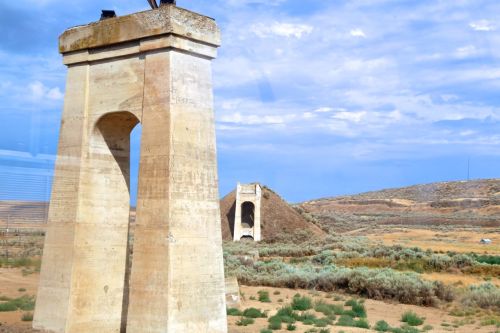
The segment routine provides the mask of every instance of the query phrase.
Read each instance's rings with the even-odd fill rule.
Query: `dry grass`
[[[370,240],[379,241],[387,245],[401,245],[407,247],[418,247],[435,251],[447,252],[450,251],[464,253],[475,252],[481,254],[486,253],[494,255],[500,255],[500,235],[497,228],[483,228],[480,230],[450,230],[445,232],[441,231],[423,229],[395,228],[388,231],[386,227],[384,234],[375,232],[367,236]],[[483,245],[478,242],[483,238],[490,238],[493,242],[489,245]]]
[[[463,286],[467,286],[480,283],[485,282],[485,278],[475,275],[471,275],[456,273],[457,274],[447,273],[443,273],[435,272],[433,273],[425,273],[421,275],[424,279],[432,281],[440,281],[446,284],[450,285]],[[500,287],[500,278],[492,278],[491,282]]]

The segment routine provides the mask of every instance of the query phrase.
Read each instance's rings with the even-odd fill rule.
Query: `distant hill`
[[[44,226],[45,224],[48,212],[48,203],[46,202],[13,201],[0,201],[0,227],[5,227],[8,225],[12,228],[18,228],[31,227]]]
[[[443,182],[370,192],[354,195],[313,200],[291,206],[272,190],[264,187],[262,201],[263,237],[268,239],[298,230],[305,230],[317,235],[325,233],[320,229],[341,232],[377,225],[421,225],[425,226],[456,225],[469,225],[481,227],[500,227],[500,179],[489,179],[457,182]],[[6,227],[7,223],[13,228],[44,228],[48,211],[48,202],[0,201],[0,227]],[[231,226],[234,220],[235,191],[221,199],[222,236],[227,240],[232,239]],[[131,210],[131,221],[135,220],[135,209]]]
[[[370,226],[372,224],[432,225],[451,225],[500,226],[500,179],[480,180],[436,183],[370,192],[349,196],[343,196],[309,201],[296,205],[295,208],[308,218],[316,220],[325,229],[332,228],[336,231],[343,231]]]
[[[306,231],[314,235],[320,236],[326,234],[320,228],[306,219],[291,206],[286,202],[277,194],[268,188],[262,186],[261,213],[261,231],[263,240],[270,240],[285,236],[296,231]],[[232,232],[234,221],[236,196],[236,192],[232,191],[221,200],[220,204],[221,208],[222,234],[224,240],[233,240]]]

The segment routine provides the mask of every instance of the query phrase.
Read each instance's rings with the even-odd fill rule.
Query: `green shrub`
[[[305,325],[314,325],[315,323],[315,319],[305,319],[301,322]]]
[[[492,265],[500,265],[500,256],[486,255],[480,255],[482,256],[477,256],[474,258],[477,262]]]
[[[388,332],[391,328],[389,324],[385,321],[383,320],[381,320],[377,322],[374,327],[374,330],[380,332]]]
[[[367,320],[363,318],[359,318],[361,319],[355,321],[354,325],[355,327],[369,329],[370,327],[370,326]]]
[[[338,326],[353,327],[355,326],[355,322],[353,318],[351,316],[343,315],[342,315],[336,324]]]
[[[260,333],[272,333],[272,330],[268,329],[261,329]]]
[[[292,302],[292,308],[295,310],[304,311],[312,308],[312,299],[306,296],[300,297],[302,296],[294,296]]]
[[[327,316],[332,315],[334,312],[332,305],[326,303],[322,301],[315,303],[314,310],[317,312],[322,313]]]
[[[464,294],[462,298],[462,303],[467,306],[477,306],[486,309],[496,309],[500,310],[500,288],[496,287],[493,283],[489,282],[479,285],[474,285],[470,286]]]
[[[296,317],[298,321],[300,321],[304,323],[307,323],[307,325],[312,325],[314,324],[314,320],[316,320],[316,316],[313,313],[309,312],[304,312]]]
[[[332,264],[335,257],[335,255],[333,251],[331,250],[325,250],[318,254],[314,256],[313,255],[312,262],[313,262],[320,265],[325,266],[323,265],[328,265]]]
[[[297,327],[296,326],[292,324],[288,324],[287,326],[287,330],[290,331],[295,331]]]
[[[282,323],[288,324],[292,324],[296,322],[296,319],[294,317],[288,316],[281,316],[278,318],[280,318]]]
[[[321,333],[330,333],[330,329],[322,329],[318,332]]]
[[[339,305],[332,305],[332,309],[334,313],[334,314],[338,315],[342,315],[344,313],[344,309],[343,306]]]
[[[352,306],[358,303],[357,302],[355,299],[351,299],[347,301],[346,301],[344,305],[347,306]]]
[[[242,313],[239,309],[235,308],[228,308],[227,311],[227,315],[230,316],[241,316],[242,314]]]
[[[406,325],[399,328],[392,328],[391,331],[393,333],[418,333],[420,332],[417,328]]]
[[[276,316],[273,316],[268,319],[268,328],[272,330],[280,330],[282,326],[282,321],[280,317]]]
[[[494,325],[498,327],[500,327],[500,317],[494,316],[489,316],[481,320],[480,324],[482,325],[480,326],[487,326]]]
[[[26,289],[24,288],[19,288],[18,291],[21,292],[26,292]]]
[[[261,312],[261,310],[254,308],[248,308],[243,311],[243,316],[249,318],[265,318],[268,316],[263,312]]]
[[[315,319],[314,321],[314,325],[317,327],[325,327],[329,325],[332,325],[333,323],[330,319],[326,318],[322,318],[320,319]]]
[[[258,292],[258,300],[261,302],[270,303],[271,301],[270,296],[269,298],[269,293],[270,292],[261,290],[261,291]]]
[[[255,322],[253,318],[249,318],[243,317],[238,321],[237,320],[236,325],[241,326],[247,326],[253,324]]]
[[[19,309],[25,311],[33,311],[35,306],[35,298],[32,296],[27,296],[27,295],[14,299],[7,299],[9,300],[3,303],[0,303],[0,312],[8,312],[15,311]]]
[[[20,297],[11,301],[12,302],[21,310],[28,311],[33,311],[35,307],[35,299],[33,296],[29,296],[25,295],[25,296]]]
[[[406,311],[402,316],[402,317],[401,321],[406,323],[411,326],[418,326],[423,324],[424,323],[424,319],[418,316],[415,312],[411,311]]]
[[[19,258],[12,258],[8,260],[6,259],[0,259],[0,267],[20,268],[21,267],[30,268],[34,270],[35,271],[39,271],[41,263],[41,259],[34,259],[27,257],[23,257]]]
[[[352,310],[344,310],[342,313],[343,315],[348,316],[353,318],[357,317],[357,314]]]
[[[277,260],[271,260],[267,262],[256,262],[249,266],[233,265],[234,259],[226,259],[227,265],[228,275],[236,276],[241,284],[302,289],[313,289],[328,292],[340,290],[370,298],[394,300],[401,303],[428,306],[436,305],[438,299],[449,301],[453,296],[445,286],[441,283],[423,280],[418,274],[413,273],[399,272],[389,268],[377,269],[371,269],[362,267],[356,268],[340,268],[333,265],[327,265],[319,268],[309,263],[305,263],[298,266]]]
[[[283,323],[292,324],[296,322],[300,316],[296,313],[293,310],[290,306],[289,306],[279,309],[275,316],[280,318],[281,322]]]
[[[27,321],[33,321],[33,313],[29,312],[26,312],[25,314],[24,312],[21,318],[21,320],[26,322]]]
[[[18,309],[18,308],[14,303],[10,302],[5,302],[7,303],[0,303],[0,312],[8,312],[17,311]]]
[[[367,317],[366,310],[364,305],[356,302],[353,306],[352,304],[352,310],[356,315],[356,317],[365,318]]]

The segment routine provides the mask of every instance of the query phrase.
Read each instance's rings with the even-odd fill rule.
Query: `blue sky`
[[[471,178],[498,178],[500,174],[500,80],[500,2],[493,0],[350,0],[232,0],[196,1],[178,0],[178,5],[215,18],[222,30],[223,42],[218,59],[214,61],[214,86],[219,158],[220,191],[222,196],[234,187],[237,181],[248,182],[258,181],[273,188],[289,201],[296,202],[308,199],[428,182],[466,179],[469,158]],[[65,69],[57,52],[57,36],[69,27],[98,20],[101,9],[115,9],[119,15],[147,9],[147,0],[73,0],[68,4],[60,0],[25,0],[0,2],[0,101],[0,199],[45,200],[49,198],[65,84]],[[134,133],[134,163],[137,159],[139,130]]]

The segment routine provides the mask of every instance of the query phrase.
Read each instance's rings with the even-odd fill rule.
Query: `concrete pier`
[[[47,233],[42,262],[41,277],[33,324],[34,328],[50,332],[151,333],[177,332],[226,333],[227,329],[215,138],[215,125],[213,108],[211,62],[220,43],[220,33],[213,19],[171,5],[164,5],[157,9],[121,17],[111,18],[67,30],[60,38],[60,51],[68,68],[66,91]],[[133,260],[130,281],[126,275],[130,198],[130,132],[141,122],[142,132],[137,211]]]

